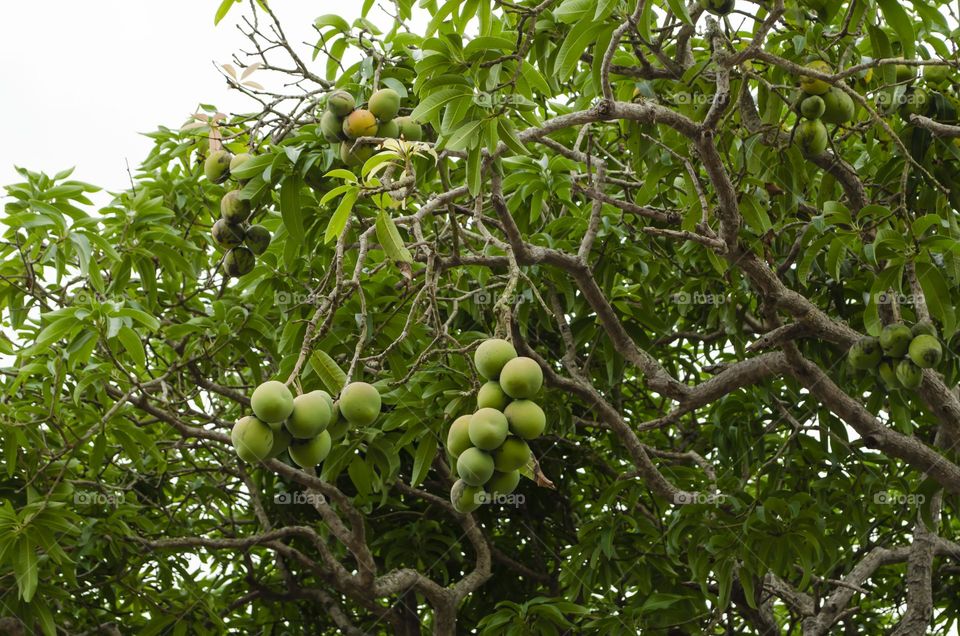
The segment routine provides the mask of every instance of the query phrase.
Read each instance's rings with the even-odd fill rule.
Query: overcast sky
[[[5,1],[0,9],[0,117],[4,134],[0,146],[0,185],[19,180],[13,165],[50,173],[76,165],[75,177],[114,190],[127,187],[126,159],[134,169],[148,151],[152,141],[138,133],[153,131],[160,124],[178,128],[200,103],[213,103],[226,112],[251,110],[251,102],[238,93],[229,90],[213,64],[229,62],[232,53],[249,44],[235,28],[240,16],[249,11],[246,2],[236,5],[225,20],[215,27],[212,19],[221,0],[98,0],[91,2],[72,0]],[[311,29],[313,18],[334,12],[351,20],[359,14],[359,0],[275,0],[272,5],[292,41],[316,40]]]

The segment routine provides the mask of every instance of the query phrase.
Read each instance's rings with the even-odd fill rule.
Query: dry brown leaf
[[[245,68],[243,72],[240,77],[241,81],[246,78],[262,66],[262,62],[256,62]]]

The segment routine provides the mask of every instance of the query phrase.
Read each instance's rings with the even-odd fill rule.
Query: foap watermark
[[[672,294],[671,298],[673,303],[680,305],[721,305],[728,302],[728,298],[722,294],[716,294],[697,291],[695,292],[680,292]]]
[[[921,505],[927,500],[924,494],[904,494],[891,491],[881,491],[874,494],[873,500],[875,504],[881,505],[898,506],[910,506]]]
[[[886,292],[881,292],[873,295],[872,298],[876,305],[891,305],[895,303],[898,305],[916,305],[915,296],[911,294],[905,294],[897,292],[888,291]]]
[[[880,92],[876,94],[875,99],[876,106],[884,108],[890,107],[913,106],[926,107],[929,102],[929,97],[926,93],[894,91],[892,92]]]
[[[319,296],[312,293],[308,294],[293,292],[279,291],[275,293],[275,303],[282,306],[291,305],[314,304],[319,300]]]
[[[712,95],[701,93],[676,93],[672,99],[676,105],[705,105],[713,102],[714,96]]]
[[[90,491],[81,491],[74,491],[73,501],[75,505],[87,505],[108,506],[117,507],[125,498],[121,495],[110,493],[105,493]]]
[[[707,505],[719,505],[724,503],[726,499],[726,495],[695,492],[679,492],[674,495],[674,504],[681,505],[690,505],[694,504]]]
[[[285,492],[275,493],[273,499],[275,504],[280,505],[318,505],[327,503],[323,494],[299,491],[300,492]]]
[[[473,300],[476,304],[481,305],[493,304],[499,301],[501,297],[489,291],[483,290],[473,293]],[[533,301],[533,294],[530,289],[526,289],[520,293],[508,296],[505,300],[506,304],[513,306]]]
[[[521,493],[512,493],[508,494],[494,493],[492,494],[484,491],[480,491],[474,495],[474,503],[481,505],[499,505],[504,506],[519,507],[525,504],[525,496]]]

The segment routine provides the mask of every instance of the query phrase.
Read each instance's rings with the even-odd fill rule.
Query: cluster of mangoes
[[[220,202],[221,218],[214,223],[211,230],[212,237],[217,245],[226,251],[223,262],[224,271],[230,276],[235,277],[243,276],[253,270],[257,255],[263,254],[268,248],[271,241],[271,234],[264,226],[247,223],[251,210],[249,200],[241,198],[239,188],[226,192]],[[249,153],[243,153],[233,156],[229,151],[221,149],[211,153],[204,162],[204,174],[212,183],[222,183],[252,157]]]
[[[794,139],[805,155],[816,156],[825,151],[828,143],[826,124],[840,125],[851,121],[855,114],[855,104],[849,94],[823,80],[808,76],[801,76],[799,81],[802,94],[796,105],[802,118],[795,132]],[[827,74],[832,74],[833,70],[828,63],[822,60],[813,60],[806,67]]]
[[[447,438],[447,450],[456,460],[455,468],[458,478],[451,490],[451,502],[456,510],[462,513],[473,511],[486,501],[512,493],[517,487],[521,478],[520,470],[530,462],[531,454],[527,441],[535,439],[543,433],[546,423],[545,411],[532,399],[540,392],[543,382],[543,371],[534,359],[519,356],[510,341],[495,338],[486,340],[476,349],[474,360],[477,371],[488,381],[478,390],[477,409],[473,414],[459,417],[451,424]]]
[[[865,337],[857,341],[848,351],[848,361],[853,368],[860,370],[875,370],[885,385],[891,389],[914,389],[920,386],[923,380],[922,369],[936,367],[942,359],[942,348],[937,336],[936,328],[930,321],[921,321],[910,327],[902,323],[887,324],[881,331],[879,338]]]
[[[251,395],[250,402],[253,415],[240,418],[233,427],[231,437],[237,455],[244,461],[254,462],[277,457],[286,450],[293,461],[302,468],[311,468],[322,462],[330,452],[333,440],[330,430],[342,417],[349,425],[368,426],[375,421],[381,410],[381,397],[376,388],[364,382],[353,382],[344,387],[336,402],[327,391],[317,390],[294,397],[284,382],[268,381],[259,385]]]
[[[334,92],[329,95],[326,102],[326,108],[320,120],[320,127],[323,137],[331,144],[340,143],[340,159],[350,167],[361,165],[374,154],[374,147],[369,144],[355,143],[360,137],[402,138],[409,141],[421,141],[423,134],[422,127],[408,116],[398,117],[401,99],[399,93],[388,87],[372,93],[365,108],[357,108],[355,99],[350,93],[340,90]]]

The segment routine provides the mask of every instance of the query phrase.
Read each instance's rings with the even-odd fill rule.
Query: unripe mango
[[[223,263],[225,273],[229,276],[234,277],[241,277],[251,272],[255,265],[255,255],[248,248],[241,246],[232,248],[225,256]]]
[[[537,395],[542,387],[543,381],[543,373],[538,363],[529,357],[517,357],[507,362],[501,370],[499,380],[501,388],[509,396],[515,399],[531,398]]]
[[[391,120],[396,117],[399,111],[400,103],[400,95],[392,89],[388,88],[384,88],[379,90],[372,94],[368,102],[368,110],[380,120],[386,122]]]
[[[517,357],[517,352],[511,343],[505,340],[497,338],[491,338],[481,343],[474,354],[474,362],[479,374],[485,378],[493,380],[498,378],[502,369],[506,363]]]
[[[233,190],[225,194],[222,198],[220,204],[221,215],[224,220],[231,224],[239,224],[245,221],[249,215],[250,211],[250,204],[249,200],[241,199],[239,190]]]
[[[268,423],[282,422],[288,418],[294,409],[294,397],[290,390],[284,383],[273,380],[260,384],[254,391],[250,398],[251,407],[255,415],[262,421]]]
[[[229,176],[229,167],[232,160],[231,154],[227,151],[222,149],[212,152],[206,159],[204,165],[204,173],[207,179],[214,183],[223,183]]]
[[[324,431],[307,441],[300,441],[294,440],[287,449],[292,460],[299,466],[303,468],[311,468],[322,462],[329,455],[332,445],[332,440],[328,431]]]
[[[348,385],[342,390],[339,401],[340,414],[352,424],[359,426],[367,426],[373,423],[379,414],[381,407],[381,397],[376,388],[366,382],[355,382]]]
[[[294,398],[292,411],[286,422],[286,427],[293,437],[300,439],[308,439],[318,435],[326,429],[330,422],[331,415],[330,406],[322,391],[313,391]]]
[[[233,225],[221,218],[216,221],[211,229],[211,234],[215,242],[222,248],[227,249],[235,247],[239,245],[243,242],[245,237],[243,228],[238,225]]]

